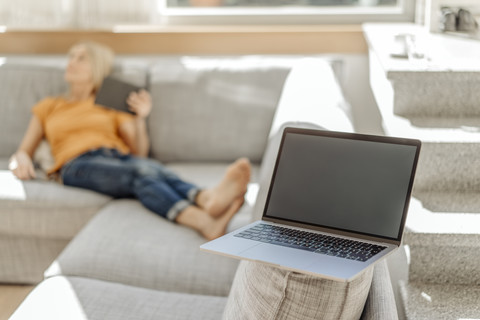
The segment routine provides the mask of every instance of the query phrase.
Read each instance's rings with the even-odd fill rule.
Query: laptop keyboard
[[[265,224],[260,224],[234,235],[238,237],[288,247],[305,250],[307,251],[360,261],[366,261],[387,247],[347,239],[339,238],[311,232],[292,229]]]

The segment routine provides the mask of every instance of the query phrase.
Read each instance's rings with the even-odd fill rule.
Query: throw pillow
[[[360,319],[370,288],[373,272],[373,267],[369,268],[350,282],[340,282],[281,269],[261,263],[249,261],[242,261],[237,271],[224,313],[224,320],[249,319],[277,320],[284,319],[292,320],[319,319]]]

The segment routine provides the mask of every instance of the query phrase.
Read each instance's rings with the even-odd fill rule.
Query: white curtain
[[[71,0],[76,2],[75,15],[75,26],[79,28],[86,28],[109,27],[120,24],[150,24],[155,22],[158,7],[157,4],[158,0]]]
[[[70,6],[70,0],[44,0],[40,1],[30,0],[0,0],[0,24],[5,25],[9,27],[20,28],[38,27],[40,28],[63,27],[67,26],[71,17]]]
[[[163,0],[0,0],[0,25],[5,25],[10,28],[30,29],[35,28],[41,29],[62,28],[76,28],[85,29],[108,28],[120,24],[148,24],[155,23],[158,15],[158,2]]]

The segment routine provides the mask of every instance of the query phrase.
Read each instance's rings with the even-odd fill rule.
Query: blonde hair
[[[113,50],[106,46],[102,44],[90,41],[86,41],[84,42],[80,42],[71,47],[73,48],[80,46],[84,47],[90,61],[92,69],[92,79],[94,86],[94,93],[98,90],[102,84],[103,80],[112,72],[114,60],[114,54]]]

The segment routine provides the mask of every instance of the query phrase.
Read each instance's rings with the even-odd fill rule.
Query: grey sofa
[[[18,146],[29,119],[31,106],[45,96],[59,94],[66,90],[63,80],[64,57],[7,57],[0,67],[0,170],[0,283],[39,284],[16,311],[11,319],[222,319],[239,261],[201,252],[198,248],[205,240],[194,231],[161,219],[132,199],[117,200],[89,191],[67,187],[46,179],[19,182],[7,169],[8,158]],[[253,174],[245,205],[232,221],[229,231],[260,217],[278,142],[276,138],[284,126],[322,127],[329,130],[353,131],[347,106],[329,63],[318,58],[246,56],[241,57],[119,57],[115,70],[116,75],[148,88],[152,94],[154,105],[148,124],[152,144],[151,157],[163,162],[186,179],[204,187],[212,186],[221,176],[228,163],[239,157],[248,157],[253,164]],[[372,283],[361,319],[398,319],[386,262],[375,266]],[[49,163],[48,146],[43,145],[34,156],[40,177]]]

